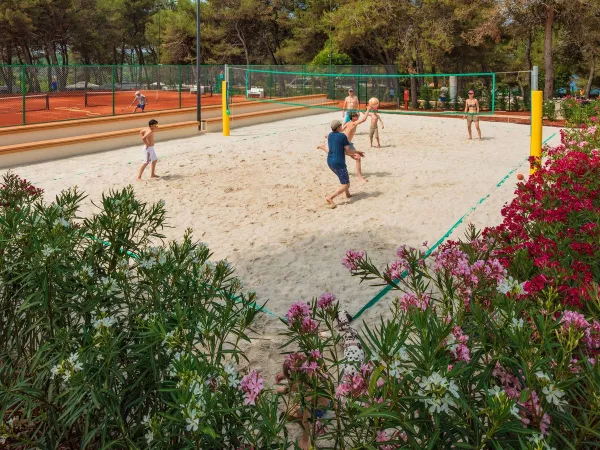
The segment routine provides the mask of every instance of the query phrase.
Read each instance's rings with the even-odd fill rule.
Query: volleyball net
[[[480,115],[492,115],[495,109],[496,77],[494,73],[430,74],[366,73],[354,71],[350,66],[347,71],[326,72],[322,66],[320,70],[295,72],[235,67],[233,78],[244,78],[244,92],[246,100],[278,103],[290,105],[337,110],[343,107],[344,100],[351,89],[360,102],[360,109],[364,108],[369,100],[374,97],[379,100],[379,109],[381,113],[437,114],[463,114],[468,92],[473,91],[480,107]]]

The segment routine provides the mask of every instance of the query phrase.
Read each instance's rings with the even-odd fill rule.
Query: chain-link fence
[[[197,77],[195,66],[155,65],[72,65],[68,66],[52,65],[38,66],[16,65],[0,65],[0,126],[13,126],[76,119],[82,119],[140,112],[196,107]],[[200,91],[203,106],[220,105],[221,81],[223,77],[224,65],[200,66]]]
[[[499,77],[497,87],[491,74],[461,75],[453,79],[443,75],[413,75],[401,74],[396,66],[262,65],[258,66],[228,66],[230,103],[252,100],[256,98],[294,104],[315,105],[315,97],[321,98],[331,109],[341,107],[349,89],[353,89],[362,106],[372,97],[376,97],[389,109],[404,110],[404,93],[408,90],[411,109],[458,111],[463,109],[468,90],[473,88],[483,110],[499,109],[511,111],[529,109],[529,88],[525,74],[507,74]],[[15,65],[0,65],[0,126],[8,126],[108,116],[132,113],[196,107],[197,95],[197,75],[195,65],[73,65],[67,66],[53,65],[37,66]],[[200,69],[200,91],[202,106],[220,108],[222,82],[226,77],[224,65],[203,65]]]

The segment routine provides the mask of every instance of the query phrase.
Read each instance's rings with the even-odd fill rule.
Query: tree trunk
[[[544,54],[545,83],[544,90],[544,99],[552,99],[554,92],[554,74],[553,65],[552,42],[552,35],[555,11],[553,5],[549,4],[546,8],[547,9],[545,27]]]
[[[531,53],[532,39],[531,32],[529,32],[527,37],[526,44],[525,54],[528,73],[527,74],[527,84],[530,88],[531,91],[532,81],[531,77],[532,63]]]
[[[248,66],[250,65],[249,58],[249,54],[244,35],[240,32],[237,22],[235,25],[235,29],[237,33],[237,35],[243,47],[245,55],[246,61],[246,65]]]
[[[595,59],[592,59],[590,67],[590,71],[588,81],[585,92],[585,99],[589,99],[593,80],[595,72]]]
[[[414,109],[418,109],[418,95],[417,78],[413,76],[413,77],[410,78],[411,94],[411,107]],[[416,72],[415,68],[416,64],[417,63],[413,61],[413,67],[412,71],[409,71],[413,74],[417,73]]]

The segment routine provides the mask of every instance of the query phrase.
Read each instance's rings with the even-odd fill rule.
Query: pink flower
[[[326,427],[318,418],[315,423],[315,429],[316,435],[320,436],[325,434],[326,432]]]
[[[317,302],[317,306],[322,309],[327,309],[331,307],[334,303],[336,299],[336,298],[333,294],[329,293],[323,293]]]
[[[310,307],[307,303],[301,302],[297,302],[292,304],[286,315],[287,323],[291,326],[295,321],[299,319],[305,319],[303,318],[310,315]]]
[[[466,344],[469,340],[469,336],[465,335],[462,330],[459,326],[454,326],[451,333],[451,338],[449,335],[448,342],[450,353],[452,354],[456,361],[463,361],[467,363],[470,361],[470,351]]]
[[[401,310],[406,311],[412,308],[416,308],[425,311],[430,305],[431,298],[425,294],[417,295],[413,293],[404,293],[398,300],[398,306]]]
[[[309,353],[311,358],[313,358],[317,360],[321,358],[322,358],[322,353],[317,349],[313,350],[312,349],[310,353]]]
[[[244,394],[244,405],[255,405],[255,401],[258,396],[264,388],[263,385],[264,380],[261,378],[256,370],[252,370],[249,374],[244,377],[243,378],[240,384],[240,388]]]
[[[584,315],[580,313],[572,311],[565,311],[561,318],[560,323],[562,323],[564,328],[567,329],[572,326],[577,329],[585,329],[589,328],[590,324],[586,320]]]
[[[301,369],[301,370],[309,375],[311,375],[317,371],[318,367],[318,366],[317,362],[313,361],[309,362],[308,360],[302,364]]]
[[[342,260],[342,264],[348,269],[352,271],[358,269],[358,264],[364,256],[364,252],[361,251],[347,250],[346,255]]]
[[[318,323],[314,320],[308,317],[304,317],[301,327],[300,332],[303,333],[308,333],[306,334],[314,333],[318,328]]]
[[[382,430],[378,430],[377,433],[376,438],[376,442],[386,442],[390,439],[389,438],[387,434],[386,431]]]

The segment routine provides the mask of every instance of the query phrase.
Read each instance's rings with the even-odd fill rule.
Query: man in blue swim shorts
[[[345,98],[342,110],[343,117],[344,123],[350,122],[351,118],[351,114],[356,110],[360,109],[360,102],[358,98],[354,93],[353,89],[351,87],[348,92],[348,96]]]
[[[341,185],[334,193],[325,198],[328,205],[331,209],[336,207],[333,199],[344,192],[347,198],[351,197],[349,192],[350,182],[345,159],[346,155],[350,156],[357,155],[364,156],[364,153],[355,150],[351,150],[351,145],[346,135],[341,132],[342,123],[338,120],[335,120],[330,123],[332,132],[328,136],[328,150],[322,145],[317,147],[327,153],[327,163],[330,169],[337,175]]]

